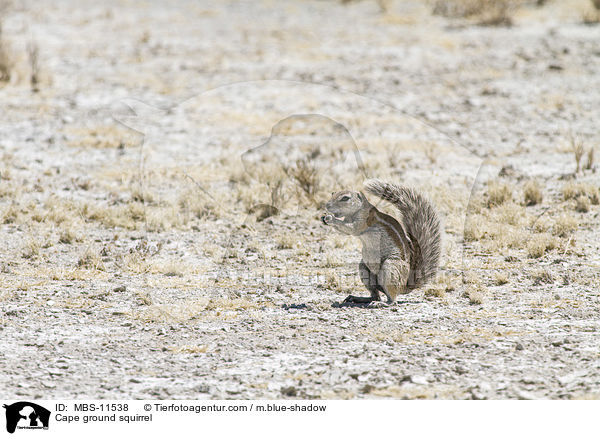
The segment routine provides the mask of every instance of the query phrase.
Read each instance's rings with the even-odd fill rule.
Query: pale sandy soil
[[[592,147],[600,159],[600,25],[582,25],[582,17],[590,12],[587,1],[550,1],[540,9],[528,4],[512,12],[513,27],[478,26],[477,19],[452,19],[431,15],[430,3],[397,0],[386,14],[368,0],[344,6],[335,1],[147,2],[113,0],[106,2],[38,2],[13,7],[4,17],[3,34],[14,62],[12,79],[0,87],[0,216],[1,220],[0,347],[0,398],[172,398],[177,399],[340,398],[559,399],[600,397],[600,219],[598,163],[577,172],[572,143],[583,145],[582,168]],[[436,202],[445,224],[443,267],[437,282],[402,297],[396,305],[379,307],[339,307],[346,294],[366,293],[357,280],[358,242],[329,232],[319,221],[322,201],[340,187],[359,188],[365,176],[418,186]],[[39,46],[39,92],[31,92],[26,47],[32,40]],[[544,200],[526,207],[525,188],[534,179]],[[306,162],[309,194],[301,190],[299,162]],[[271,205],[282,211],[261,221]]]

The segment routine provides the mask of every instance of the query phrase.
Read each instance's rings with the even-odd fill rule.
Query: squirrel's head
[[[333,193],[332,197],[325,205],[326,210],[337,218],[342,218],[347,216],[351,216],[369,204],[369,203],[365,196],[362,192],[346,191],[341,191]]]

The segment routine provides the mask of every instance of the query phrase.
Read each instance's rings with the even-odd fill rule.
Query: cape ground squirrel
[[[364,182],[364,187],[366,191],[392,203],[402,213],[400,222],[391,216],[383,213],[370,203],[362,192],[342,191],[335,193],[325,207],[327,212],[322,218],[323,223],[332,226],[341,233],[358,236],[362,243],[362,259],[359,265],[359,272],[361,279],[371,293],[371,297],[358,297],[350,295],[343,302],[366,303],[380,300],[380,291],[386,295],[389,303],[393,302],[399,293],[406,293],[434,277],[438,267],[441,249],[440,220],[432,203],[415,190],[374,179]]]

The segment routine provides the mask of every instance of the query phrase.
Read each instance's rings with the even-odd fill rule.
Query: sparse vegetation
[[[424,295],[427,297],[444,298],[446,295],[446,291],[444,287],[440,286],[429,286],[424,290]]]
[[[504,183],[496,181],[492,181],[488,183],[486,203],[487,207],[492,207],[500,205],[512,199],[512,190],[510,186]]]
[[[65,228],[61,233],[59,237],[59,242],[63,244],[71,244],[75,242],[80,240],[80,239],[74,230],[70,228]]]
[[[504,285],[504,284],[508,283],[509,279],[507,272],[503,271],[499,271],[501,272],[496,272],[494,276],[494,284],[498,286]]]
[[[27,51],[30,70],[30,84],[32,92],[39,92],[39,83],[40,79],[39,74],[40,74],[39,67],[39,47],[36,42],[30,41],[27,46]]]
[[[436,144],[432,142],[428,142],[424,147],[424,152],[426,156],[431,164],[435,164],[437,160],[437,154],[438,156],[437,148]]]
[[[457,398],[577,397],[600,383],[600,375],[581,363],[597,360],[593,316],[600,308],[594,293],[600,286],[596,262],[600,191],[593,148],[599,145],[590,105],[594,99],[594,28],[577,24],[577,13],[558,0],[539,10],[531,0],[520,10],[509,8],[501,12],[519,24],[510,30],[468,27],[493,15],[493,4],[482,0],[480,12],[450,20],[429,16],[429,5],[396,1],[387,16],[378,16],[372,0],[343,9],[338,0],[306,5],[302,2],[246,2],[242,5],[201,2],[190,8],[174,2],[167,18],[182,33],[173,36],[151,1],[144,9],[104,5],[65,16],[75,2],[69,1],[45,4],[42,12],[25,3],[4,19],[4,43],[12,63],[8,85],[0,84],[5,118],[0,139],[0,221],[3,236],[0,332],[12,347],[0,366],[2,389],[15,398],[43,398],[50,391],[78,398],[282,398]],[[364,179],[372,177],[412,186],[429,195],[443,217],[443,246],[440,272],[433,282],[398,297],[396,304],[340,305],[347,295],[369,295],[357,272],[361,242],[323,225],[321,207],[332,191],[360,188]],[[568,139],[557,145],[557,128],[570,121],[583,143],[578,172]],[[154,113],[113,108],[134,87],[143,100],[162,106]],[[43,19],[47,35],[86,35],[94,44],[78,44],[63,38],[40,39],[39,29],[26,27]],[[19,371],[23,359],[14,366],[11,357],[25,357],[28,365],[57,375],[39,381],[39,371]],[[288,32],[278,26],[291,9],[302,31]],[[219,29],[218,41],[194,45],[208,29]],[[243,75],[258,78],[274,75],[286,80],[239,82]],[[292,112],[301,114],[279,129],[270,127]],[[338,57],[327,40],[334,37],[346,47]],[[52,87],[47,86],[46,66],[58,73]],[[506,370],[512,359],[528,371]],[[399,92],[388,107],[385,89]],[[381,204],[381,209],[399,219],[399,211]],[[239,157],[257,148],[250,164]],[[219,70],[230,85],[217,87]],[[544,87],[533,82],[542,75],[550,81]],[[284,48],[294,49],[293,62],[285,57]],[[398,64],[398,45],[408,62]],[[81,362],[89,371],[81,378]]]
[[[593,169],[594,165],[594,154],[595,150],[593,146],[591,146],[588,150],[586,163],[584,167],[587,171]]]
[[[198,192],[198,190],[192,189],[187,189],[179,197],[178,203],[181,210],[189,218],[195,218],[201,220],[217,218],[219,216],[218,211],[212,202],[205,199],[205,195]]]
[[[578,212],[586,213],[590,210],[590,206],[591,204],[590,199],[586,196],[578,196],[576,200],[575,210]]]
[[[289,249],[294,248],[294,247],[296,243],[296,238],[292,235],[288,234],[284,234],[282,235],[278,235],[276,239],[277,239],[277,248],[280,249]]]
[[[286,167],[286,174],[294,180],[309,200],[315,205],[317,205],[316,196],[319,190],[319,173],[314,161],[307,158],[303,158],[296,161],[294,166]]]
[[[541,269],[536,271],[532,274],[532,280],[533,278],[534,285],[539,285],[543,283],[546,284],[551,284],[554,282],[554,278],[553,278],[551,273],[545,269]]]
[[[600,23],[600,0],[590,0],[594,10],[586,11],[584,12],[583,21],[584,24],[593,25]]]
[[[514,7],[520,4],[520,1],[512,0],[436,0],[433,7],[433,14],[453,18],[475,18],[480,25],[499,25],[508,26],[512,24],[511,14]]]
[[[106,270],[100,254],[91,247],[88,247],[84,253],[80,257],[77,262],[77,266],[82,268],[102,271]]]
[[[578,225],[578,219],[574,216],[568,213],[564,213],[557,217],[554,223],[552,230],[553,235],[561,237],[565,237],[570,235],[577,229]]]
[[[590,201],[591,204],[596,205],[600,204],[600,191],[598,187],[591,184],[585,183],[568,182],[563,186],[562,191],[563,196],[564,200],[576,199],[579,197],[587,197]]]
[[[531,236],[527,243],[527,252],[529,257],[534,258],[538,258],[542,257],[545,253],[556,248],[557,246],[556,239],[552,235],[545,233],[539,233]]]
[[[526,183],[524,189],[524,193],[525,205],[530,206],[536,205],[542,203],[543,197],[540,186],[539,182],[536,180],[531,180]]]
[[[3,32],[3,21],[12,6],[11,1],[9,0],[0,0],[0,83],[9,81],[11,77],[13,66],[12,54],[8,42],[7,42]]]
[[[26,259],[31,259],[39,255],[41,246],[39,242],[33,238],[29,238],[24,244],[22,252],[22,257]]]
[[[580,140],[571,132],[570,141],[571,145],[571,149],[576,165],[575,173],[579,173],[581,168],[581,160],[585,152],[582,141]]]
[[[463,295],[468,299],[470,304],[475,305],[479,305],[483,304],[484,300],[484,293],[483,288],[480,284],[475,286],[469,286],[465,293]]]
[[[569,134],[569,138],[570,150],[574,158],[576,166],[575,173],[579,173],[584,170],[591,170],[594,165],[594,156],[595,150],[593,145],[586,148],[583,142],[577,135],[570,131]],[[586,159],[585,164],[582,160],[585,155]]]
[[[0,83],[9,81],[11,77],[13,67],[13,63],[10,49],[6,40],[3,34],[2,23],[2,17],[0,17]],[[0,9],[0,15],[2,12],[0,7]]]

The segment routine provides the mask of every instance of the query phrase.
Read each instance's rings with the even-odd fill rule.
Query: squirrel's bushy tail
[[[366,191],[388,201],[398,208],[401,213],[401,220],[410,237],[418,243],[420,250],[415,250],[416,258],[411,260],[413,280],[416,286],[421,285],[436,276],[441,254],[441,234],[439,217],[432,203],[422,195],[413,189],[373,179],[365,181],[364,186]]]

